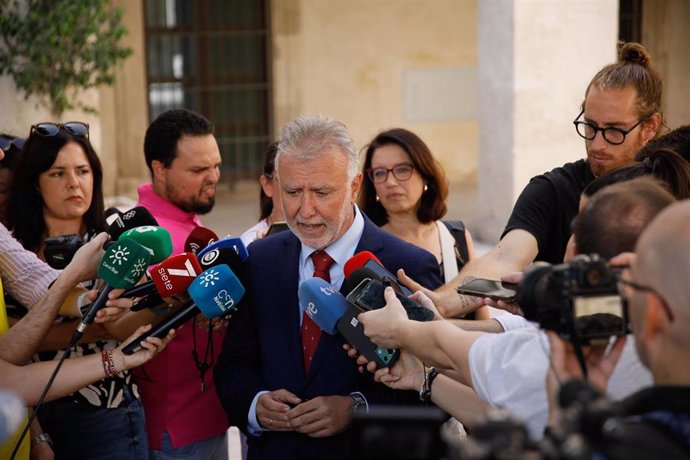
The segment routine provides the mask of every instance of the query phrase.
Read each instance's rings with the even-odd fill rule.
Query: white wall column
[[[584,143],[575,132],[572,121],[578,115],[587,85],[596,72],[605,65],[615,61],[618,30],[618,0],[566,1],[562,0],[481,0],[478,6],[479,128],[478,220],[472,230],[482,239],[492,243],[498,240],[518,196],[531,177],[585,156]]]

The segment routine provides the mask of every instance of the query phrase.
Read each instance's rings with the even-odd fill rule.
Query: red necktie
[[[303,350],[303,361],[305,372],[309,371],[312,358],[316,350],[321,334],[321,330],[306,313],[303,314],[301,334]],[[319,250],[312,253],[311,257],[315,267],[313,276],[323,279],[330,283],[329,267],[333,264],[334,260],[323,250]]]

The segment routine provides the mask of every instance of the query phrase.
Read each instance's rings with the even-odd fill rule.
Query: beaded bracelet
[[[101,355],[102,362],[104,373],[106,378],[111,378],[117,374],[114,363],[113,358],[112,350],[107,349],[103,349]]]

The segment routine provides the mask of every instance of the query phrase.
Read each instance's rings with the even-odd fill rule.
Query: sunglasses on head
[[[79,122],[70,122],[62,124],[56,123],[45,122],[31,126],[31,132],[46,137],[56,136],[62,127],[71,134],[75,136],[86,137],[88,138],[89,134],[89,126],[87,123]]]
[[[13,147],[19,150],[24,146],[25,139],[16,137],[11,137],[0,135],[0,149],[4,151],[9,151]]]

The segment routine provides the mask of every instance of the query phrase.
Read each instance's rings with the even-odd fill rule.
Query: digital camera
[[[543,329],[555,331],[568,341],[576,339],[585,344],[598,341],[605,342],[612,336],[627,335],[630,331],[626,299],[619,294],[616,272],[596,254],[576,256],[570,263],[554,265],[543,262],[536,262],[526,270],[517,291],[517,300],[527,319],[537,322]]]

